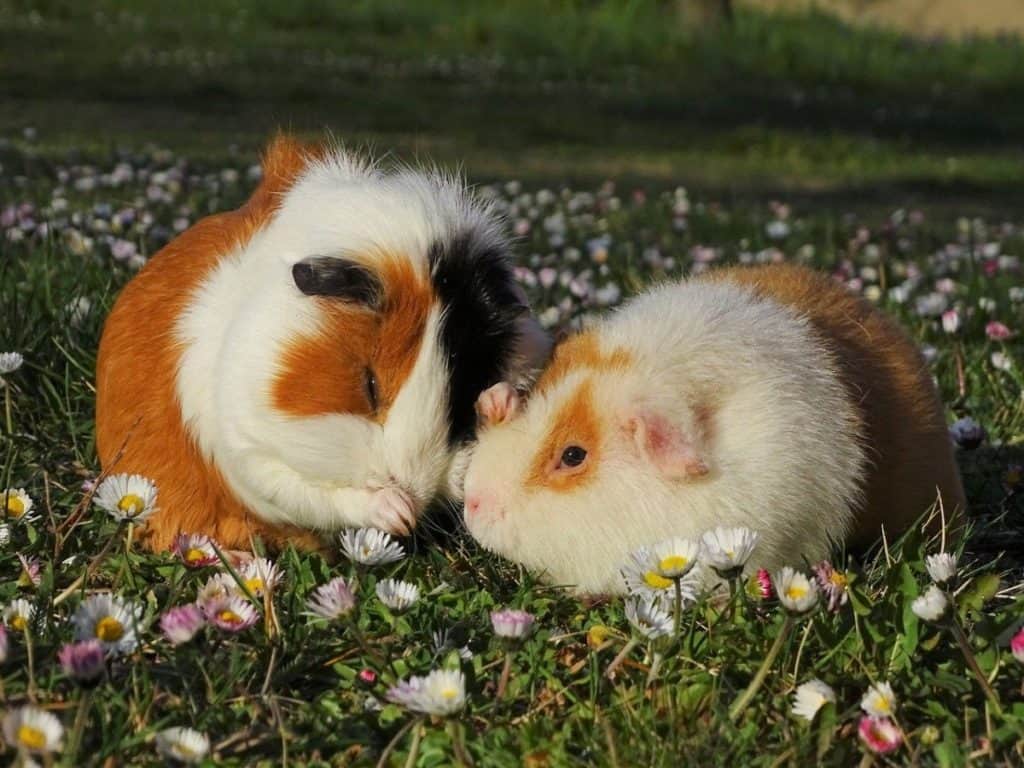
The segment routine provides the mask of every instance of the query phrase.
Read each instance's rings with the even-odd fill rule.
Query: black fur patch
[[[382,287],[377,277],[363,266],[341,258],[323,257],[310,257],[293,265],[292,274],[295,284],[303,294],[311,296],[323,296],[334,297],[369,305],[374,308],[379,305],[382,293]]]
[[[481,392],[501,380],[517,341],[516,319],[526,310],[516,297],[512,270],[503,247],[484,241],[472,231],[458,235],[449,241],[434,243],[429,254],[432,281],[443,307],[440,342],[449,370],[449,442],[454,445],[473,435],[476,421],[475,402]]]

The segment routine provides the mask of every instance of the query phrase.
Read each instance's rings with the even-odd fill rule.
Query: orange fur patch
[[[565,378],[570,372],[578,370],[605,371],[627,368],[632,363],[632,356],[627,350],[617,349],[607,352],[601,350],[597,335],[594,331],[584,331],[569,337],[555,347],[551,361],[538,379],[535,390],[543,393]]]
[[[594,406],[591,382],[585,381],[557,413],[532,463],[526,481],[526,487],[545,488],[560,492],[571,491],[590,481],[596,472],[602,451],[601,438],[601,424]],[[563,451],[572,444],[587,450],[587,457],[579,468],[557,469]]]
[[[282,365],[272,385],[271,402],[276,409],[288,415],[305,417],[336,413],[348,413],[369,416],[381,424],[415,363],[434,295],[428,282],[418,277],[409,261],[396,258],[384,260],[381,275],[385,293],[383,306],[380,313],[356,304],[336,299],[318,299],[322,319],[320,327],[314,334],[293,339],[281,356]],[[378,406],[374,412],[366,391],[366,368],[372,369],[377,380]]]
[[[751,287],[755,292],[789,306],[804,315],[837,356],[841,375],[853,402],[859,405],[871,467],[868,471],[864,500],[851,541],[856,545],[869,545],[878,539],[883,524],[889,534],[905,529],[936,501],[936,489],[941,492],[947,517],[957,528],[966,503],[947,428],[943,408],[927,368],[917,348],[897,324],[867,302],[824,275],[792,264],[747,268],[731,268],[710,272],[703,280],[724,281]]]
[[[230,493],[218,471],[203,458],[181,421],[175,383],[181,352],[172,342],[175,324],[195,287],[203,281],[225,254],[244,244],[273,217],[282,196],[312,159],[323,155],[325,147],[304,145],[291,137],[281,134],[268,146],[263,163],[263,179],[250,198],[240,209],[213,215],[198,222],[158,252],[123,290],[105,324],[97,359],[96,441],[100,460],[105,471],[140,473],[157,483],[159,512],[140,531],[145,543],[154,550],[169,549],[179,531],[211,534],[226,548],[248,548],[251,536],[259,536],[275,548],[289,542],[309,548],[319,545],[316,536],[289,526],[272,526],[259,521]]]

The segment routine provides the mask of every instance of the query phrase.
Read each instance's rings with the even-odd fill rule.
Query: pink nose
[[[467,517],[471,517],[475,516],[480,512],[482,504],[481,496],[475,495],[469,495],[465,501],[465,508]]]

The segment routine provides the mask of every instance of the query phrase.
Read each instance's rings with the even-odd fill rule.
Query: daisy
[[[38,754],[47,754],[60,750],[63,736],[63,728],[58,718],[51,713],[33,706],[24,706],[18,709],[8,712],[3,721],[3,730],[5,739],[10,746],[16,749]]]
[[[35,504],[23,488],[8,488],[3,491],[2,498],[5,509],[5,517],[10,520],[24,522],[30,522],[37,519],[38,515],[31,512]]]
[[[17,352],[5,352],[0,354],[0,376],[12,373],[19,369],[23,364],[24,360],[23,356]]]
[[[926,622],[937,622],[945,615],[949,607],[949,601],[942,589],[932,584],[925,593],[914,600],[911,607],[915,615]]]
[[[985,329],[986,336],[991,340],[998,341],[1004,341],[1012,337],[1013,333],[1005,324],[997,321],[991,321],[986,324]]]
[[[82,685],[88,685],[97,681],[103,674],[106,668],[106,656],[103,645],[97,640],[93,639],[64,645],[58,654],[60,664],[66,675]]]
[[[234,595],[242,595],[237,583],[230,573],[220,572],[211,576],[198,590],[196,602],[200,604],[219,597]]]
[[[902,743],[902,734],[892,721],[885,717],[863,716],[859,722],[858,731],[860,739],[870,751],[879,754],[888,754],[899,748]]]
[[[657,567],[655,557],[648,548],[641,548],[630,555],[630,561],[625,564],[620,571],[629,592],[633,594],[663,597],[674,596],[675,580],[662,576]],[[695,600],[697,589],[700,584],[699,570],[695,568],[678,581],[683,601]]]
[[[259,617],[258,612],[248,600],[237,595],[229,595],[214,598],[201,606],[204,615],[208,623],[222,630],[233,633],[242,631],[255,624]]]
[[[628,598],[625,604],[625,612],[628,620],[637,631],[649,639],[654,639],[671,634],[673,629],[673,621],[671,615],[660,607],[659,601],[655,598],[636,595]]]
[[[861,707],[867,714],[877,718],[890,717],[896,710],[896,696],[888,682],[871,685],[861,700]]]
[[[721,578],[732,578],[740,573],[751,555],[760,537],[758,533],[746,527],[726,528],[717,526],[715,529],[705,532],[702,537],[702,558],[705,563],[714,569]]]
[[[1018,662],[1024,663],[1024,628],[1023,628],[1014,635],[1010,642],[1010,648],[1013,655]]]
[[[675,537],[656,544],[650,549],[651,557],[651,568],[662,578],[673,580],[680,579],[685,576],[693,569],[697,562],[701,546],[693,540]]]
[[[929,575],[936,584],[944,584],[954,579],[957,573],[957,555],[949,553],[941,553],[926,557],[925,564]]]
[[[340,535],[340,542],[343,550],[347,557],[354,562],[369,566],[392,563],[402,559],[405,555],[403,547],[387,533],[373,528],[364,528],[360,529],[347,529]]]
[[[197,534],[179,534],[176,538],[172,550],[185,566],[191,568],[198,568],[215,564],[220,561],[214,549],[212,541],[208,536]]]
[[[959,313],[956,309],[950,309],[942,313],[941,320],[941,324],[944,331],[948,334],[953,334],[957,333],[961,325],[961,321]]]
[[[818,600],[818,590],[817,585],[803,574],[787,566],[781,569],[774,577],[774,587],[780,601],[786,609],[794,613],[805,613],[814,607]]]
[[[532,630],[535,620],[534,615],[525,611],[509,609],[491,612],[490,617],[494,632],[498,637],[517,640],[525,638]]]
[[[166,639],[173,645],[181,645],[191,640],[205,625],[206,621],[201,609],[196,604],[187,604],[182,606],[171,608],[161,616],[159,624],[162,632]]]
[[[377,583],[375,590],[378,597],[382,603],[392,610],[399,612],[405,611],[418,601],[420,593],[418,586],[409,582],[392,579],[386,579]]]
[[[749,597],[761,600],[767,600],[773,597],[773,590],[770,573],[767,569],[761,568],[747,580],[746,590]]]
[[[308,600],[306,605],[310,614],[329,620],[335,620],[348,614],[355,608],[355,598],[344,578],[337,577],[317,588]]]
[[[387,693],[388,700],[401,705],[414,712],[438,716],[452,715],[464,708],[466,699],[465,678],[461,671],[440,669],[430,672],[426,677],[413,677],[391,688]]]
[[[825,703],[836,701],[835,691],[821,680],[813,679],[799,686],[796,690],[792,710],[792,714],[811,722],[819,710]]]
[[[105,652],[116,655],[122,655],[132,652],[138,645],[137,631],[142,613],[142,607],[134,602],[125,600],[110,593],[102,593],[89,596],[79,605],[71,619],[75,627],[75,636],[78,641],[94,639],[102,642]]]
[[[123,522],[142,522],[156,511],[157,488],[153,482],[140,475],[117,474],[109,476],[97,487],[94,499],[96,505],[107,511],[114,518]]]
[[[19,631],[25,631],[31,627],[36,611],[34,605],[27,600],[18,598],[14,600],[4,609],[3,616],[4,624],[14,630]]]
[[[828,609],[834,612],[847,603],[849,598],[848,591],[848,579],[845,572],[835,569],[829,561],[825,560],[813,567],[817,583],[828,599]]]
[[[192,764],[199,764],[209,753],[210,745],[208,737],[199,731],[185,727],[172,727],[163,730],[158,733],[155,740],[157,751],[163,756],[179,763]]]
[[[239,570],[239,577],[249,592],[259,597],[266,592],[272,592],[280,581],[283,575],[274,563],[265,558],[257,557],[245,563]]]

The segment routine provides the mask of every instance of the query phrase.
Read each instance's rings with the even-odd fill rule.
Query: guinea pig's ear
[[[708,464],[698,449],[695,440],[666,418],[649,410],[639,410],[627,415],[625,422],[625,430],[638,452],[653,464],[667,477],[679,479],[689,479],[704,476],[709,472]]]
[[[296,286],[304,295],[333,297],[377,307],[380,303],[383,291],[378,277],[364,266],[342,258],[324,257],[310,257],[295,263],[292,268],[292,276]]]

